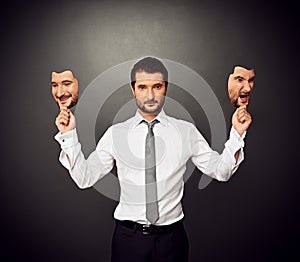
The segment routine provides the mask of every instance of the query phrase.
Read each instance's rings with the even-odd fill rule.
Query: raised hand
[[[57,117],[55,123],[57,127],[61,134],[65,133],[69,131],[70,131],[76,127],[76,123],[75,118],[73,114],[69,108],[65,107],[60,107],[60,112]]]
[[[250,114],[247,110],[247,106],[245,105],[243,105],[236,109],[236,110],[232,117],[232,124],[235,129],[239,134],[241,136],[249,127],[252,122],[252,118]]]

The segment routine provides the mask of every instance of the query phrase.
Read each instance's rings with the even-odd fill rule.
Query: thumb
[[[65,110],[67,111],[69,109],[67,107],[62,105],[59,103],[59,105],[60,111]]]
[[[243,105],[242,105],[238,108],[243,109],[247,110],[247,105],[245,104]]]

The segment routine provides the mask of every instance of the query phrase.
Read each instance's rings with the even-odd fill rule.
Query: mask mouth
[[[59,96],[59,100],[62,102],[66,101],[72,96],[70,95],[64,95],[60,97]]]
[[[243,98],[249,97],[250,96],[250,92],[246,93],[241,93],[239,97],[242,99]]]
[[[237,102],[238,104],[238,106],[244,105],[248,105],[250,97],[250,92],[246,92],[248,93],[241,93]]]

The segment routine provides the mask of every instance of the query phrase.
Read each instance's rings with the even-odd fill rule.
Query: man
[[[181,204],[184,186],[183,175],[186,169],[186,164],[189,159],[204,173],[221,181],[227,181],[243,159],[243,138],[251,122],[251,117],[244,107],[237,108],[231,120],[233,125],[230,134],[230,139],[226,142],[224,151],[221,155],[211,149],[203,137],[193,124],[167,116],[164,112],[163,107],[168,87],[168,72],[162,63],[156,58],[147,57],[136,63],[131,72],[131,80],[132,90],[138,108],[135,116],[122,123],[111,126],[102,137],[94,150],[86,161],[80,149],[76,131],[75,117],[68,108],[62,108],[56,120],[56,124],[60,132],[55,137],[61,146],[60,162],[69,170],[70,175],[80,188],[86,188],[93,185],[112,169],[115,159],[121,188],[119,203],[114,213],[116,224],[112,244],[112,262],[136,261],[140,262],[147,261],[181,262],[188,261],[189,253],[189,243],[182,221],[184,216]]]
[[[70,70],[66,70],[60,73],[56,72],[52,72],[51,84],[52,86],[52,94],[56,102],[58,103],[59,107],[65,107],[70,108],[76,105],[76,104],[78,100],[78,81]]]
[[[248,106],[251,93],[254,86],[254,81],[255,75],[254,70],[253,68],[249,70],[245,68],[240,66],[236,66],[233,73],[229,75],[228,82],[228,92],[231,103],[236,107],[243,106],[243,105]]]

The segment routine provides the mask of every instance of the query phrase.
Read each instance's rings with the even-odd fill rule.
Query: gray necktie
[[[157,220],[159,216],[158,213],[157,191],[156,180],[156,170],[155,147],[155,142],[153,130],[153,126],[160,121],[156,120],[149,123],[145,122],[148,126],[148,133],[146,137],[145,148],[145,173],[146,195],[146,217],[151,224],[154,224]]]

